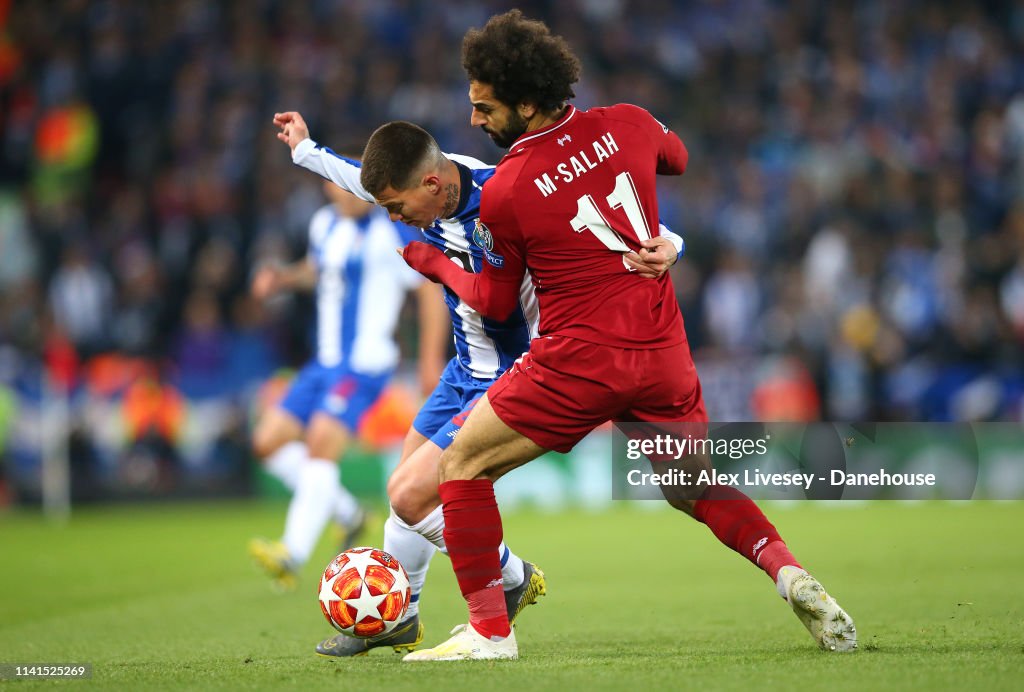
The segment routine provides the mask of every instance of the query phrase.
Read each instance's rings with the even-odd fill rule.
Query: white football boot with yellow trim
[[[794,612],[810,633],[822,650],[838,652],[851,652],[857,650],[857,635],[853,620],[824,589],[820,582],[804,570],[792,567],[785,567],[780,571],[779,579],[786,598]]]
[[[454,636],[433,648],[419,650],[406,655],[402,660],[411,662],[420,661],[487,660],[513,660],[518,658],[518,650],[514,630],[510,630],[509,635],[500,641],[492,641],[476,632],[471,625],[457,625],[451,632]]]
[[[258,566],[271,578],[273,587],[281,592],[294,591],[297,585],[297,570],[288,550],[282,542],[258,538],[254,538],[249,543],[248,552]]]

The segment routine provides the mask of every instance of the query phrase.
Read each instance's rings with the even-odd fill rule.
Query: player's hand
[[[271,265],[266,265],[258,269],[252,279],[250,290],[253,297],[262,300],[267,298],[276,292],[279,288],[281,284],[281,278],[279,268]]]
[[[677,259],[676,249],[669,239],[662,236],[657,236],[650,239],[642,241],[639,253],[630,252],[623,254],[623,259],[627,266],[638,275],[648,278],[656,279],[666,272]]]
[[[297,145],[305,139],[309,138],[309,131],[307,126],[300,113],[295,112],[274,113],[273,123],[282,131],[277,133],[277,138],[288,145],[293,152]]]

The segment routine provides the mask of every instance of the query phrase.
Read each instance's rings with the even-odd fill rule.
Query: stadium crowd
[[[680,133],[691,154],[688,173],[662,186],[661,216],[688,244],[672,273],[712,419],[1021,420],[1024,409],[1024,3],[911,1],[577,0],[514,3],[565,36],[585,63],[576,104],[639,103]],[[358,142],[383,121],[406,118],[430,129],[445,149],[496,162],[501,152],[471,126],[459,48],[464,31],[510,5],[502,2],[409,0],[203,1],[58,0],[22,3],[0,0],[0,381],[10,385],[42,366],[55,386],[118,395],[141,377],[194,401],[241,392],[280,365],[303,359],[306,321],[294,299],[260,305],[247,294],[249,273],[259,262],[292,259],[304,250],[308,219],[322,202],[316,178],[293,167],[269,120],[276,110],[300,110],[319,142]]]

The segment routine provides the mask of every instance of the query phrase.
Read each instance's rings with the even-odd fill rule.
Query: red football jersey
[[[687,162],[687,151],[678,137],[640,107],[624,104],[582,111],[570,106],[564,116],[550,127],[524,134],[514,143],[483,188],[478,241],[486,247],[484,272],[489,280],[518,283],[527,270],[535,286],[540,308],[540,335],[565,335],[594,343],[630,348],[664,348],[686,341],[683,323],[669,277],[663,276],[656,280],[635,275],[623,262],[622,253],[640,248],[639,242],[660,233],[655,174],[682,175]]]

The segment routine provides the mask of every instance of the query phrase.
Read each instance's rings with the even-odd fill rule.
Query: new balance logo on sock
[[[768,543],[769,539],[768,537],[762,537],[753,547],[752,552],[752,556],[756,558],[758,556],[758,552]]]
[[[484,588],[491,588],[497,586],[502,586],[503,582],[501,578],[497,578],[490,581]]]

